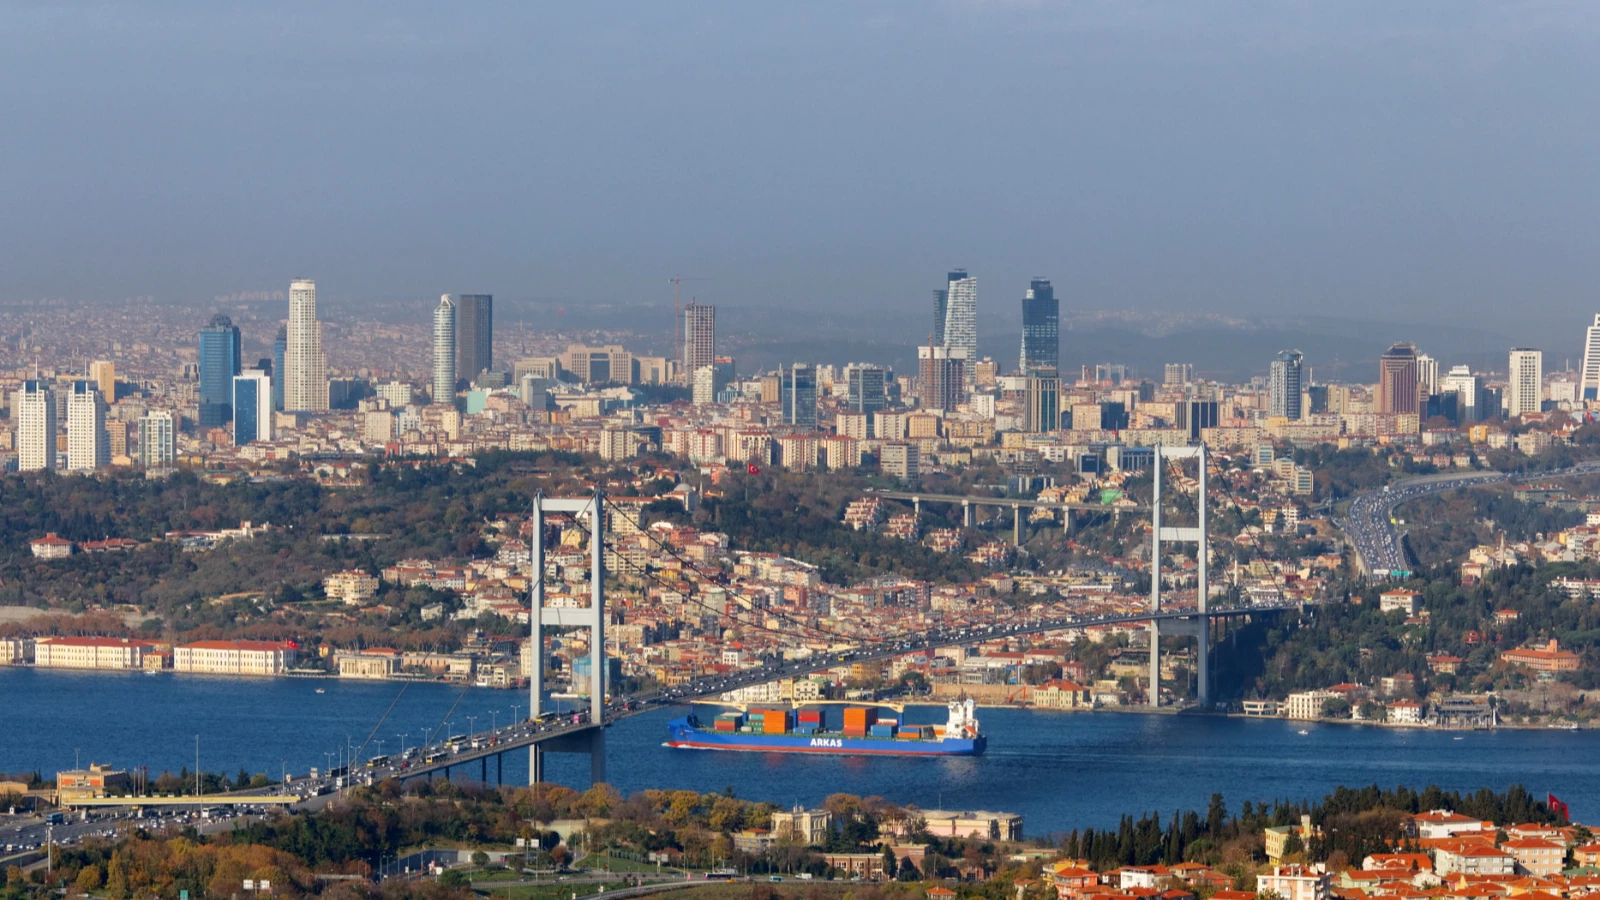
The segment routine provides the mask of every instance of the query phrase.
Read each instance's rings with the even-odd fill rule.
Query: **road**
[[[1359,556],[1363,571],[1370,577],[1386,577],[1392,572],[1404,572],[1412,569],[1402,544],[1400,534],[1392,522],[1394,510],[1401,504],[1425,496],[1459,488],[1499,483],[1511,480],[1514,476],[1497,472],[1480,472],[1467,474],[1442,474],[1406,479],[1379,489],[1356,495],[1349,506],[1345,523],[1345,535]],[[1600,460],[1545,473],[1522,476],[1525,480],[1540,481],[1558,478],[1600,474]]]

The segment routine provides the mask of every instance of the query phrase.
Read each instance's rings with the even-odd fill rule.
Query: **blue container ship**
[[[819,753],[838,755],[929,756],[969,756],[984,753],[987,738],[981,733],[972,699],[950,702],[948,720],[943,726],[902,724],[899,720],[878,720],[875,707],[846,707],[841,727],[831,729],[825,712],[802,707],[795,710],[771,709],[724,712],[707,721],[694,714],[668,722],[668,746],[673,748],[754,752]]]

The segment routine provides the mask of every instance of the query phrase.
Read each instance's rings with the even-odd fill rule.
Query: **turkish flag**
[[[1567,804],[1561,801],[1553,794],[1547,794],[1547,804],[1553,812],[1559,813],[1565,819],[1571,820]]]
[[[751,475],[758,475],[760,471],[757,465],[753,463],[749,463],[747,466],[747,472]]]

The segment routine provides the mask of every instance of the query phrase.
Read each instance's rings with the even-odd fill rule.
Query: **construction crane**
[[[674,288],[674,333],[672,355],[681,361],[683,350],[682,322],[680,296],[681,283],[687,281],[710,281],[710,277],[692,276],[674,276],[668,279]]]

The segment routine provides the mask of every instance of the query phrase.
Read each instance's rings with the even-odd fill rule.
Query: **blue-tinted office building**
[[[199,399],[198,422],[202,428],[218,427],[232,420],[233,412],[232,400],[233,378],[241,372],[241,343],[240,332],[227,315],[218,314],[199,332]]]

